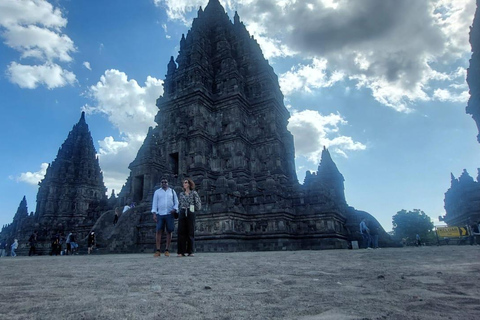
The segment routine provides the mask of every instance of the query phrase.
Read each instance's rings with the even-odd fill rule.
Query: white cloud
[[[156,6],[161,6],[165,7],[167,14],[169,19],[174,20],[180,20],[186,24],[192,23],[186,19],[186,15],[193,10],[197,10],[201,6],[205,7],[206,1],[204,0],[152,0]]]
[[[48,61],[59,60],[64,62],[68,62],[72,60],[70,53],[76,51],[72,40],[64,34],[59,34],[51,30],[33,25],[25,26],[16,25],[8,28],[6,32],[3,33],[3,37],[6,39],[5,44],[14,49],[18,50],[22,54],[22,58],[32,57]]]
[[[74,59],[70,55],[76,51],[73,41],[61,31],[67,24],[67,20],[63,18],[61,10],[53,7],[50,3],[44,0],[2,0],[0,4],[0,35],[4,40],[5,45],[18,51],[21,59],[33,59],[38,64],[20,64],[16,62],[11,62],[8,68],[9,77],[12,82],[18,84],[24,88],[35,88],[39,84],[45,84],[50,89],[75,83],[75,75],[70,71],[63,69],[57,62],[70,62]],[[49,69],[55,73],[51,76],[43,73]]]
[[[16,0],[2,0],[0,3],[0,25],[5,27],[18,24],[39,24],[51,28],[57,28],[65,27],[67,23],[66,19],[62,17],[62,13],[59,8],[54,8],[49,2],[42,0],[24,0],[20,1]]]
[[[23,182],[34,185],[38,185],[38,184],[44,177],[46,173],[46,171],[49,165],[48,163],[42,163],[39,171],[35,172],[29,172],[21,173],[20,176],[16,177],[16,181],[19,182]]]
[[[279,81],[282,91],[285,95],[289,95],[295,92],[305,92],[310,93],[314,89],[329,87],[337,82],[342,80],[344,76],[341,72],[336,72],[330,75],[327,75],[327,59],[316,59],[315,57],[310,65],[300,65],[292,67],[290,71],[280,75]]]
[[[90,62],[85,61],[84,63],[83,61],[83,66],[87,69],[91,71],[92,70],[90,64]]]
[[[58,64],[47,63],[42,65],[24,65],[13,62],[8,66],[7,75],[10,81],[18,85],[22,88],[34,89],[39,85],[44,85],[49,89],[53,89],[58,87],[62,87],[68,84],[73,85],[76,81],[76,76],[71,72],[61,68]]]
[[[84,110],[88,113],[101,113],[106,115],[111,123],[118,129],[122,136],[121,141],[117,141],[110,136],[99,142],[100,146],[99,155],[101,166],[103,170],[107,188],[119,191],[129,173],[128,166],[134,159],[145,137],[150,126],[155,126],[154,118],[158,110],[156,106],[156,99],[163,94],[163,81],[149,76],[142,87],[133,79],[129,79],[125,73],[113,69],[106,71],[97,84],[89,88],[89,95],[94,101],[94,106],[84,106]]]
[[[345,136],[340,134],[340,126],[348,123],[340,114],[330,114],[325,116],[314,110],[305,110],[300,112],[294,112],[289,120],[288,128],[294,136],[296,156],[302,156],[314,163],[318,163],[324,146],[328,148],[332,151],[340,154],[346,156],[348,151],[366,150],[366,146],[362,143],[353,141],[351,137]]]
[[[467,102],[470,96],[471,95],[467,92],[469,91],[464,91],[459,94],[452,94],[452,92],[446,89],[437,89],[434,91],[433,98],[440,101],[460,102],[465,103]]]

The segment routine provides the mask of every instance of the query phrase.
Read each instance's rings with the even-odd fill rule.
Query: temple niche
[[[451,186],[445,194],[444,205],[446,213],[444,216],[439,218],[450,226],[463,226],[466,224],[472,224],[480,221],[480,168],[479,173],[475,181],[465,169],[457,180],[451,173]],[[479,7],[479,0],[477,0],[477,7],[474,18],[472,27],[470,29],[470,41],[472,49],[472,55],[470,61],[470,65],[467,71],[467,80],[470,90],[470,96],[466,110],[467,114],[471,114],[479,129],[480,127],[480,45]],[[476,138],[480,143],[480,134]]]

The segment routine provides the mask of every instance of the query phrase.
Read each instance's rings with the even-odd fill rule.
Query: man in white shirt
[[[152,208],[153,218],[156,223],[156,251],[153,257],[161,257],[161,239],[164,228],[166,230],[166,245],[165,256],[169,256],[169,247],[171,242],[172,234],[174,230],[174,219],[173,215],[178,209],[178,198],[176,192],[172,189],[168,187],[168,181],[166,178],[162,178],[161,183],[161,188],[155,191],[152,204]]]

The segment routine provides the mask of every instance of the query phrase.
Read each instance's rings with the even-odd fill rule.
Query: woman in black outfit
[[[179,257],[187,256],[194,256],[194,242],[195,216],[197,211],[201,209],[201,201],[199,196],[195,190],[195,183],[190,179],[184,179],[183,186],[184,191],[179,194],[179,200],[178,237],[178,248],[177,252]]]

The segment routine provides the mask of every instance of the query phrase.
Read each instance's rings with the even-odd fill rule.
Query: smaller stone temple
[[[451,174],[451,186],[445,194],[445,205],[446,215],[439,218],[450,226],[462,226],[469,224],[480,222],[480,169],[478,169],[478,174],[476,180],[471,177],[465,169],[457,180],[453,174]]]
[[[50,246],[50,239],[52,232],[61,233],[76,232],[78,238],[85,237],[101,214],[110,207],[106,197],[106,189],[91,135],[85,119],[85,113],[82,112],[80,119],[73,127],[65,141],[60,148],[55,159],[48,167],[44,178],[39,184],[39,190],[37,194],[37,203],[35,213],[28,214],[26,199],[22,200],[12,223],[4,228],[0,236],[7,239],[11,242],[15,238],[26,240],[33,231],[37,229],[39,242],[38,247],[40,252],[46,253]],[[21,240],[19,251],[23,250],[26,242]]]

